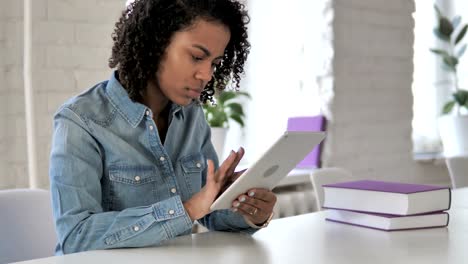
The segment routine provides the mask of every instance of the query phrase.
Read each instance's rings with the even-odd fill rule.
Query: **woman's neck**
[[[168,98],[165,97],[158,86],[155,81],[150,81],[142,95],[143,104],[150,108],[153,113],[153,117],[166,116],[167,114],[166,108],[168,108],[169,102]]]

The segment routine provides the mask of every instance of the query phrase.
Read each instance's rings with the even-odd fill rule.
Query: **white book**
[[[449,214],[445,212],[406,216],[399,216],[382,214],[368,213],[350,211],[329,209],[330,210],[326,210],[326,220],[358,226],[388,231],[392,231],[427,228],[444,227],[448,225],[449,219]]]
[[[451,193],[450,188],[437,186],[379,181],[365,180],[355,181],[323,185],[324,195],[324,208],[356,211],[397,215],[410,215],[444,211],[450,209],[451,197]]]

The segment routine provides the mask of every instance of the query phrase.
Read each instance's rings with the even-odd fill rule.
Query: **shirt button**
[[[150,111],[148,109],[146,112],[147,117],[148,116],[150,115]]]
[[[140,182],[141,178],[140,176],[136,176],[135,175],[134,180],[138,182],[139,180]]]
[[[141,229],[137,226],[134,226],[133,229],[136,233],[137,232]]]
[[[150,130],[153,130],[154,128],[151,124],[149,127]]]
[[[162,155],[160,158],[160,161],[165,161],[165,159]]]
[[[171,211],[170,209],[168,213],[171,215],[172,215],[176,212],[175,211],[171,209]]]
[[[196,163],[196,167],[199,168],[201,168],[201,164],[200,163]]]
[[[172,188],[171,191],[171,193],[175,194],[177,190],[175,189],[177,188]]]

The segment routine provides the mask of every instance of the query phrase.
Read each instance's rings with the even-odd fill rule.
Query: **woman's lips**
[[[190,97],[194,99],[198,99],[200,96],[202,92],[202,90],[197,89],[193,89],[189,88],[188,91],[189,98]]]

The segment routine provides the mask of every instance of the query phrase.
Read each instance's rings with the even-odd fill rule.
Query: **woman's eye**
[[[202,61],[203,59],[203,58],[192,55],[192,59],[195,61]]]

